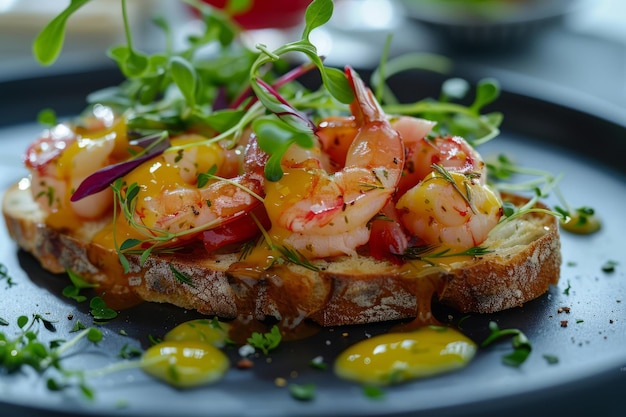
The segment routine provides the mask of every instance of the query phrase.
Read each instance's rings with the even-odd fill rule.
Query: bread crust
[[[3,196],[3,214],[9,234],[19,247],[33,255],[47,271],[58,273],[72,270],[88,280],[101,285],[101,290],[121,306],[140,301],[168,303],[205,314],[229,318],[240,316],[263,319],[271,315],[294,325],[308,318],[324,326],[358,324],[419,317],[427,321],[433,294],[443,303],[462,312],[490,313],[519,306],[542,295],[559,280],[561,259],[558,219],[552,215],[539,213],[529,214],[512,222],[511,230],[524,230],[523,237],[510,238],[512,231],[501,231],[484,243],[495,250],[491,253],[455,263],[447,270],[434,269],[431,273],[417,277],[390,262],[376,260],[366,255],[314,261],[319,270],[315,271],[293,264],[287,264],[263,270],[239,261],[239,254],[208,255],[201,246],[182,253],[151,255],[142,266],[138,256],[129,256],[130,272],[122,274],[115,250],[89,243],[91,234],[106,223],[92,222],[73,234],[63,233],[46,226],[44,215],[33,200],[29,191],[14,185]],[[518,196],[505,196],[507,200],[519,205],[526,200]],[[182,282],[176,277],[171,267],[187,276],[190,281]]]

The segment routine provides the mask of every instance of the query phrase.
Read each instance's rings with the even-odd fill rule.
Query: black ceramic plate
[[[563,233],[563,261],[561,282],[542,297],[521,307],[491,315],[471,315],[463,321],[463,330],[479,343],[488,335],[487,324],[493,319],[502,327],[523,329],[534,347],[529,360],[517,369],[501,364],[501,356],[511,350],[510,340],[479,351],[471,365],[459,371],[386,389],[384,398],[375,400],[366,397],[358,385],[338,380],[330,370],[322,371],[309,368],[309,361],[319,355],[328,363],[347,346],[368,336],[385,331],[389,324],[324,329],[309,339],[284,343],[268,357],[257,358],[252,370],[231,369],[223,380],[214,385],[183,392],[159,383],[139,371],[126,371],[89,381],[97,396],[91,403],[72,390],[52,393],[45,388],[45,379],[28,370],[10,375],[0,374],[0,415],[40,416],[62,414],[140,416],[299,416],[326,415],[340,416],[423,415],[498,415],[523,416],[532,412],[570,414],[621,415],[624,411],[618,403],[626,387],[626,217],[622,211],[626,189],[626,169],[622,161],[626,151],[626,127],[601,117],[540,100],[505,92],[496,107],[506,115],[502,136],[481,149],[482,154],[508,153],[524,165],[565,173],[561,188],[574,206],[587,205],[594,207],[605,224],[600,232],[589,237]],[[32,257],[16,248],[2,223],[0,230],[0,258],[16,285],[8,289],[0,279],[0,316],[11,323],[0,328],[7,335],[17,331],[15,320],[20,315],[41,314],[54,322],[54,332],[41,328],[42,339],[65,339],[76,320],[91,324],[85,303],[79,304],[60,295],[68,280],[63,276],[54,276],[42,270]],[[79,344],[64,364],[70,368],[97,368],[119,360],[116,355],[124,344],[148,347],[150,335],[158,337],[177,324],[196,317],[195,313],[168,306],[146,304],[127,311],[103,327],[104,339],[97,348]],[[25,174],[20,162],[21,152],[40,130],[33,124],[11,125],[12,118],[1,118],[0,189],[4,189]],[[22,107],[12,108],[14,113],[34,115],[39,107],[51,106],[64,94],[61,88],[57,93],[29,94],[30,100],[22,99]],[[315,383],[318,391],[313,401],[301,402],[291,398],[287,390],[274,384],[279,377],[290,383]],[[420,98],[439,87],[414,78],[406,97]],[[456,323],[466,315],[438,307],[435,314],[443,321]],[[78,98],[63,108],[68,112],[78,112],[84,103]],[[618,261],[614,272],[604,272],[601,267],[608,261]],[[0,104],[9,110],[11,97],[3,96]],[[558,363],[550,363],[544,356],[558,357]],[[57,81],[71,85],[72,76]],[[570,307],[570,313],[559,313],[560,307]],[[99,78],[91,86],[98,87],[105,82]],[[229,352],[236,361],[237,351]]]

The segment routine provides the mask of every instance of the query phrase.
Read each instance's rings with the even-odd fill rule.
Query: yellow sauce
[[[427,326],[410,332],[402,333],[390,333],[373,337],[353,345],[340,354],[335,362],[334,368],[335,372],[339,377],[365,384],[382,385],[387,385],[435,375],[460,368],[468,364],[474,356],[477,348],[474,342],[456,330],[447,327]]]
[[[571,217],[567,217],[566,221],[561,221],[561,227],[568,232],[580,234],[591,234],[597,232],[601,227],[601,223],[598,217],[593,212],[589,213],[583,213],[575,212]]]
[[[196,340],[174,340],[159,343],[149,348],[144,354],[141,360],[142,368],[148,374],[177,388],[189,388],[212,383],[222,378],[229,367],[229,361],[226,355],[217,348],[205,342]]]
[[[180,324],[166,334],[164,338],[165,341],[199,341],[207,343],[216,347],[223,347],[226,343],[228,333],[230,329],[230,325],[216,320],[202,319],[196,319]]]
[[[303,200],[311,194],[310,189],[316,181],[315,176],[309,171],[302,169],[294,169],[285,172],[282,178],[278,181],[265,181],[265,188],[266,195],[264,199],[264,204],[266,208],[269,218],[273,220],[280,218],[284,209],[293,205]]]

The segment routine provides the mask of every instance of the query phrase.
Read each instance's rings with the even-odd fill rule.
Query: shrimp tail
[[[356,71],[351,66],[345,66],[345,73],[352,88],[355,98],[350,107],[352,113],[355,117],[358,125],[363,125],[370,122],[374,122],[386,120],[386,116],[383,110],[370,89],[366,87],[364,83]]]

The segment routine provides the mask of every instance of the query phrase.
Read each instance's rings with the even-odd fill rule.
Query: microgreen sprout
[[[502,360],[505,365],[516,367],[522,365],[531,353],[532,348],[531,344],[523,332],[518,329],[500,329],[495,321],[491,321],[489,324],[490,335],[481,343],[481,347],[486,347],[498,340],[505,337],[512,337],[512,345],[514,350],[510,354],[503,355]]]
[[[316,392],[316,388],[317,388],[315,384],[310,383],[308,384],[289,384],[288,387],[289,392],[293,398],[302,401],[310,401],[314,399]]]
[[[52,322],[35,313],[31,319],[26,316],[19,316],[16,321],[19,331],[17,336],[11,337],[4,333],[0,332],[0,371],[11,373],[19,372],[25,367],[30,367],[42,375],[53,368],[58,371],[58,378],[48,377],[46,386],[51,390],[62,390],[76,385],[86,398],[93,398],[93,394],[90,388],[86,385],[81,371],[70,371],[63,366],[63,356],[77,345],[80,340],[85,339],[94,344],[99,343],[102,339],[102,333],[97,328],[87,328],[79,332],[71,339],[67,341],[57,340],[50,341],[48,345],[40,338],[39,331],[35,328],[36,324],[41,323],[49,330]]]
[[[430,120],[437,121],[437,125],[432,133],[439,135],[456,135],[463,136],[473,146],[479,146],[498,136],[500,132],[499,127],[503,118],[502,114],[498,112],[493,112],[485,114],[480,114],[484,107],[491,103],[499,96],[500,88],[499,83],[492,79],[484,79],[478,82],[474,99],[469,107],[461,104],[450,101],[465,92],[467,90],[448,87],[452,85],[459,84],[460,80],[452,79],[455,83],[444,83],[444,89],[438,100],[430,99],[424,99],[408,104],[395,103],[383,104],[383,110],[389,114],[402,114],[425,118]]]
[[[617,261],[613,260],[607,260],[602,266],[602,268],[601,268],[603,272],[610,273],[614,272],[616,267],[619,263]]]
[[[510,222],[514,219],[530,213],[541,213],[556,216],[562,220],[566,217],[562,212],[536,206],[539,200],[547,198],[552,191],[560,195],[558,184],[564,175],[559,175],[555,176],[548,171],[524,167],[520,166],[514,162],[506,155],[500,154],[496,158],[487,161],[487,166],[490,176],[493,180],[490,185],[497,190],[501,192],[519,192],[526,191],[533,194],[524,205],[517,207],[511,203],[504,201],[503,208],[504,215],[494,229],[495,230]],[[512,182],[513,177],[517,175],[524,175],[534,177],[524,182]]]
[[[107,306],[105,301],[100,297],[93,297],[90,301],[90,313],[93,317],[95,322],[99,324],[103,324],[117,317],[118,313],[112,309]]]
[[[62,294],[66,297],[73,299],[79,303],[84,301],[88,298],[81,294],[80,295],[81,290],[94,288],[99,285],[92,283],[88,282],[82,277],[73,271],[71,270],[67,270],[68,277],[70,278],[71,284],[67,286],[63,289]]]
[[[257,332],[253,332],[251,336],[247,339],[247,343],[251,346],[262,351],[266,355],[272,350],[278,347],[282,339],[282,335],[278,326],[274,325],[269,332],[263,333]]]
[[[7,266],[1,263],[0,264],[0,280],[5,280],[7,288],[11,288],[12,287],[16,284],[13,279],[9,274]]]

